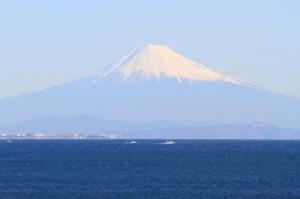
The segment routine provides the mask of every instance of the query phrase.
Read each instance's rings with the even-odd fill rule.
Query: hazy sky
[[[123,1],[110,0],[105,2],[96,0],[77,1],[73,0],[52,0],[20,1],[9,0],[0,2],[0,96],[16,95],[37,90],[81,77],[96,73],[103,67],[108,66],[133,49],[149,43],[165,44],[186,56],[219,71],[239,77],[263,88],[300,98],[300,1],[294,1],[284,0],[280,1],[272,0],[226,1],[222,0],[216,1],[209,0],[203,1],[198,0],[192,1],[185,0],[179,1],[172,0],[156,1],[129,0]]]

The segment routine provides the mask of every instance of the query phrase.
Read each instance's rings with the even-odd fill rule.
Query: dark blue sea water
[[[278,198],[282,199],[291,198],[300,198],[300,141],[188,141],[182,140],[173,145],[159,145],[159,140],[144,141],[140,139],[139,144],[124,144],[124,141],[87,141],[14,141],[10,143],[0,140],[0,199],[103,199],[107,198],[150,199],[172,199],[176,198],[189,199],[196,199],[207,198],[211,199],[234,198],[244,199],[251,198],[259,199]]]

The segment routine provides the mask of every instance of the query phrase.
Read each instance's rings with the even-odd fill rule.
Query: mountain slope
[[[26,121],[46,117],[50,115],[67,116],[72,116],[85,114],[92,115],[102,120],[111,121],[120,121],[134,123],[146,123],[158,121],[168,121],[189,126],[198,126],[204,123],[211,123],[261,122],[282,127],[300,128],[300,100],[276,94],[252,87],[247,86],[244,82],[225,74],[219,73],[185,58],[168,49],[164,46],[155,46],[151,45],[135,52],[123,59],[100,74],[37,92],[0,100],[0,126],[11,126]]]

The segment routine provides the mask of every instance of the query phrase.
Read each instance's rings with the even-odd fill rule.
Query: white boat
[[[138,143],[134,140],[130,141],[125,143],[129,144],[134,144]]]
[[[176,142],[170,139],[167,139],[166,141],[161,144],[169,144],[167,145],[171,144],[175,144]]]
[[[5,141],[8,143],[12,143],[12,141],[8,139]]]

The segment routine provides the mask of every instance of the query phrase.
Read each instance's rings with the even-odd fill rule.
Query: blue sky
[[[300,1],[253,0],[245,1],[234,0],[222,1],[176,1],[172,0],[158,1],[126,0],[128,1],[114,0],[105,2],[94,0],[81,1],[71,0],[17,1],[0,1],[0,96],[7,96],[16,95],[37,90],[55,85],[95,73],[114,62],[131,50],[149,43],[165,44],[186,56],[219,71],[233,75],[266,89],[300,98],[300,33]]]

